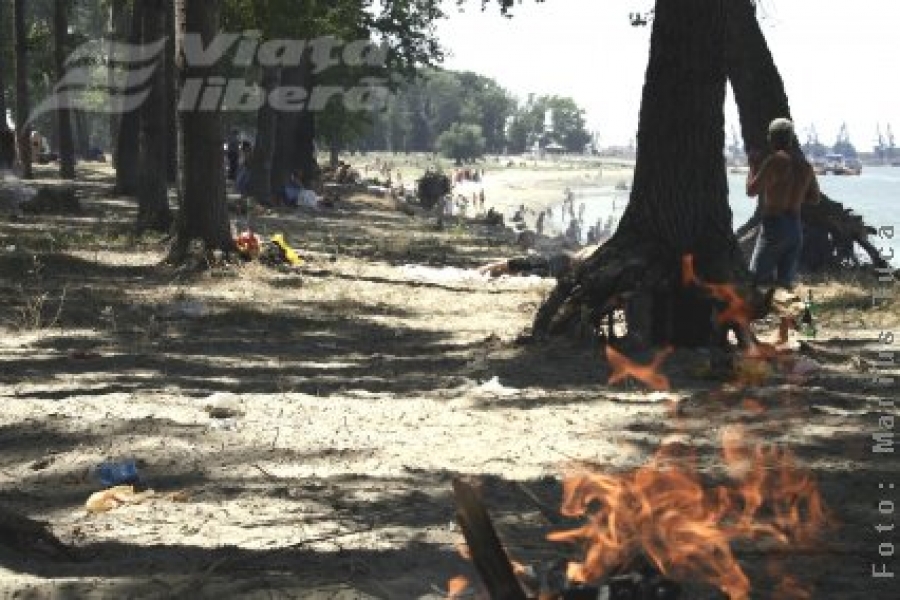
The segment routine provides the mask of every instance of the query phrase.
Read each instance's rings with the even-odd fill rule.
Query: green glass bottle
[[[812,293],[812,289],[808,291],[807,299],[804,304],[804,311],[801,320],[801,330],[803,335],[814,338],[817,334],[817,329],[815,321],[815,313],[816,309]]]

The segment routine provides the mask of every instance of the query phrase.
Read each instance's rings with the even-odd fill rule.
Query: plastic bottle
[[[110,487],[121,485],[136,484],[140,481],[140,477],[138,473],[136,464],[134,460],[117,462],[104,462],[97,467],[97,476],[103,486]]]

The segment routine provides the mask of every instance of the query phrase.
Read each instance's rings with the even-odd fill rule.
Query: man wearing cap
[[[768,133],[769,146],[772,152],[761,164],[752,156],[747,182],[747,194],[751,197],[763,194],[762,226],[751,261],[750,267],[756,283],[769,283],[773,280],[780,286],[790,290],[794,287],[798,269],[803,240],[800,213],[803,202],[817,204],[820,200],[820,192],[813,169],[795,144],[793,123],[789,119],[779,118],[771,122]]]

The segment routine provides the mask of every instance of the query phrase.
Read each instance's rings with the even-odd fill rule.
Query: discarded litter
[[[510,396],[519,394],[521,390],[514,388],[505,386],[501,384],[498,377],[494,375],[494,377],[478,386],[475,389],[476,392],[495,395],[498,396]]]
[[[125,484],[135,484],[139,482],[140,478],[135,461],[130,460],[119,462],[107,462],[100,464],[97,468],[97,475],[101,484],[107,487],[124,485]]]
[[[244,413],[241,407],[240,398],[234,394],[228,393],[215,393],[208,397],[204,409],[212,419],[216,419],[225,420],[243,416]]]
[[[174,304],[166,309],[165,314],[170,318],[198,318],[207,316],[209,313],[209,309],[207,305],[199,301],[182,301]]]
[[[218,419],[214,420],[210,423],[209,427],[214,430],[225,431],[236,431],[238,428],[238,424],[235,419],[229,418],[222,419]]]
[[[88,499],[85,506],[88,512],[95,513],[107,512],[126,504],[137,504],[151,497],[156,493],[152,490],[147,490],[143,492],[135,492],[134,487],[129,485],[122,485],[94,493]]]
[[[129,485],[123,485],[114,487],[94,493],[89,497],[85,504],[87,511],[91,513],[99,513],[108,512],[124,505],[139,504],[150,499],[160,499],[176,503],[185,503],[190,501],[192,495],[186,490],[180,490],[163,494],[158,493],[151,489],[139,492],[135,491],[134,487]]]

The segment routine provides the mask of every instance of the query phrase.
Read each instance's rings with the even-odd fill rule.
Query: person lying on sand
[[[504,260],[493,262],[478,268],[479,273],[496,277],[504,275],[535,275],[543,277],[554,277],[560,279],[570,273],[592,255],[601,246],[597,245],[587,246],[576,252],[562,251],[546,254],[536,253]]]

